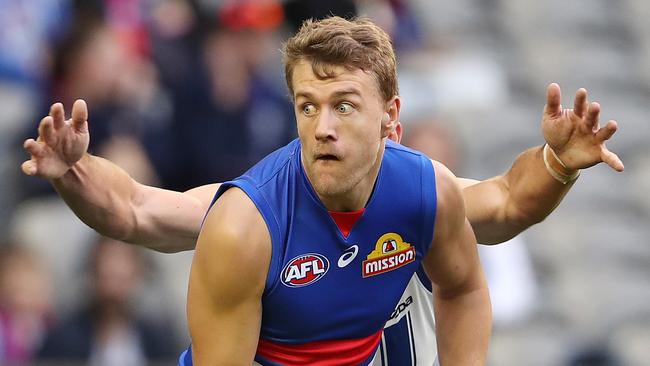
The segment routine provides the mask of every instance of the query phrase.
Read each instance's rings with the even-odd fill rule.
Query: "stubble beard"
[[[374,164],[368,159],[368,164],[349,168],[345,167],[341,167],[335,172],[322,172],[314,171],[314,181],[311,182],[313,188],[320,197],[335,198],[342,197],[354,191],[359,185],[370,173]]]
[[[319,196],[328,197],[335,197],[343,195],[351,190],[361,181],[355,176],[358,174],[349,175],[351,174],[340,174],[334,175],[330,173],[322,173],[317,175],[312,183],[313,188],[317,192]]]

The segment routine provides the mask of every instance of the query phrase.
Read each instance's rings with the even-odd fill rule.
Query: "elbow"
[[[110,238],[128,243],[133,243],[134,238],[133,234],[135,231],[133,224],[118,215],[108,215],[102,220],[103,224],[101,225],[92,225],[96,232],[101,235]]]
[[[116,205],[110,209],[106,210],[92,223],[88,222],[87,224],[93,228],[97,232],[103,236],[128,243],[135,243],[138,227],[143,223],[140,223],[136,212],[136,208],[131,205]]]
[[[526,228],[542,222],[550,215],[550,211],[531,210],[522,211],[520,221]]]
[[[489,246],[503,243],[515,237],[530,227],[543,221],[549,215],[540,213],[533,211],[527,211],[521,210],[515,207],[509,207],[509,209],[502,212],[497,220],[489,223],[485,223],[481,225],[473,225],[477,239],[480,244]]]
[[[548,216],[550,212],[540,212],[540,210],[528,209],[515,206],[511,206],[506,215],[506,221],[509,222],[514,230],[512,231],[521,232],[532,226],[540,223],[544,221]]]

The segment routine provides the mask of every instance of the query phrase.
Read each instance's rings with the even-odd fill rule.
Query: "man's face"
[[[359,69],[349,70],[343,67],[333,67],[335,78],[320,79],[313,73],[311,64],[307,61],[300,61],[293,70],[293,88],[298,132],[302,146],[302,162],[313,187],[320,196],[332,197],[350,192],[360,183],[370,179],[369,184],[374,184],[373,168],[378,170],[383,152],[384,140],[394,129],[398,117],[399,100],[396,96],[389,102],[384,101],[379,92],[376,80],[372,75]]]

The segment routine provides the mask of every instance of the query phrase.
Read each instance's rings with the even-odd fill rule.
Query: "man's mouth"
[[[332,154],[317,154],[316,156],[316,160],[327,161],[336,161],[340,160],[336,155]]]

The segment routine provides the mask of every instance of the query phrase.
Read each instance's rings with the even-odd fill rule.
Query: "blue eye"
[[[314,105],[312,104],[307,104],[303,106],[302,109],[303,114],[307,115],[308,116],[314,114],[316,111],[316,109]]]
[[[337,112],[341,113],[342,114],[347,114],[352,112],[354,107],[351,104],[347,103],[340,103],[336,108]]]

